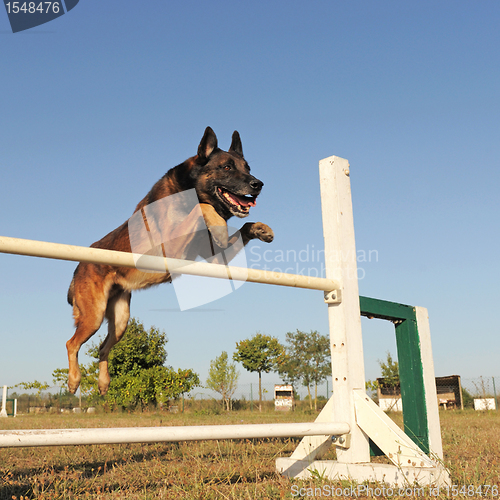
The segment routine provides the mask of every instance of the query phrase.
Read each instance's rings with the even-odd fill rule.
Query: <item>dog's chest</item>
[[[115,282],[121,286],[124,290],[129,291],[138,290],[161,284],[167,282],[171,282],[171,278],[170,273],[148,273],[135,269],[130,269],[128,273],[124,276],[116,276]]]

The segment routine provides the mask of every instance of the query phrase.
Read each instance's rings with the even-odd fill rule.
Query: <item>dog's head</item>
[[[200,202],[212,205],[219,214],[227,221],[232,215],[242,218],[248,216],[250,208],[255,206],[257,197],[261,191],[263,182],[251,175],[249,166],[244,158],[240,136],[236,130],[233,134],[231,146],[227,152],[219,149],[216,135],[211,128],[207,127],[198,148],[198,154],[194,159],[194,163],[190,173]]]

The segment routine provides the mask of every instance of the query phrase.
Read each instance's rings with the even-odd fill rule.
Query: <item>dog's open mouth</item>
[[[226,190],[222,188],[218,187],[217,190],[220,197],[230,208],[234,212],[242,214],[248,214],[251,207],[254,207],[256,204],[256,200],[257,196],[247,195],[237,195]]]

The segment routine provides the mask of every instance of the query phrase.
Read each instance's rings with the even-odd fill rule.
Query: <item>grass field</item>
[[[0,449],[1,500],[97,498],[102,499],[242,499],[333,498],[335,488],[347,488],[347,484],[331,484],[319,478],[303,481],[289,480],[275,473],[275,458],[290,455],[299,440],[293,438],[268,440],[172,443],[35,448]],[[451,473],[452,483],[459,487],[448,495],[454,498],[500,498],[500,412],[475,412],[466,410],[441,412],[441,417],[445,462]],[[287,413],[239,411],[221,415],[200,415],[190,413],[168,414],[164,413],[55,415],[51,414],[29,415],[0,420],[0,429],[107,427],[263,423],[312,421],[314,416],[301,412]],[[388,498],[374,489],[375,498]],[[430,498],[426,492],[425,497],[417,493],[412,497]],[[431,498],[447,498],[441,490],[440,495]],[[408,497],[408,491],[398,498]],[[399,424],[400,416],[396,414],[395,419]],[[399,497],[396,490],[391,498]],[[335,498],[353,498],[348,495]],[[297,495],[301,487],[303,495]]]

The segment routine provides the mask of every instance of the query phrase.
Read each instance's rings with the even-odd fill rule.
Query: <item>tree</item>
[[[15,385],[14,387],[21,387],[25,390],[37,390],[37,394],[40,398],[42,391],[43,391],[49,388],[51,386],[45,382],[40,382],[36,380],[32,382],[21,382]]]
[[[62,369],[58,368],[52,372],[53,382],[56,385],[62,388],[67,387],[68,381],[68,377],[69,369],[67,368]]]
[[[259,411],[262,411],[262,392],[261,377],[263,372],[268,373],[271,371],[277,371],[279,366],[285,360],[285,352],[283,347],[276,338],[258,333],[251,338],[241,341],[236,344],[236,351],[233,356],[234,361],[241,362],[246,370],[252,372],[258,372],[259,376]]]
[[[237,383],[239,375],[234,364],[228,363],[228,355],[226,351],[223,351],[222,354],[210,363],[209,375],[206,382],[208,388],[222,395],[222,404],[225,404],[228,411],[231,409],[231,400],[237,387]]]
[[[400,384],[399,373],[399,367],[397,361],[393,361],[391,353],[388,350],[386,354],[387,357],[385,362],[380,360],[378,360],[379,365],[381,369],[381,376],[384,380],[383,381],[383,385],[390,390],[395,394],[397,388]],[[372,391],[372,393],[376,393],[377,390],[380,386],[377,380],[374,381],[370,380],[366,382],[366,389]]]
[[[330,340],[329,336],[321,335],[316,331],[312,331],[309,335],[310,342],[311,368],[311,379],[314,384],[315,391],[314,406],[317,411],[317,403],[318,399],[317,392],[317,386],[328,377],[332,373],[331,362]]]
[[[298,330],[294,333],[288,332],[286,336],[288,345],[286,347],[286,357],[279,369],[280,376],[286,381],[293,385],[299,381],[307,388],[309,397],[310,407],[312,409],[311,385],[315,388],[314,407],[317,411],[317,387],[331,372],[331,365],[330,344],[329,337],[320,334],[316,331],[311,331],[309,334]]]
[[[114,346],[109,355],[108,361],[109,365],[108,369],[111,377],[117,377],[147,369],[164,365],[167,355],[165,346],[168,341],[165,333],[153,326],[147,331],[142,323],[138,322],[135,318],[131,318],[127,327],[124,337],[121,342]],[[98,351],[94,354],[98,355]]]
[[[381,374],[384,381],[384,385],[394,390],[398,387],[400,383],[399,374],[399,367],[397,361],[393,361],[392,356],[389,351],[386,352],[387,357],[385,362],[378,360],[381,370]]]
[[[167,356],[165,345],[167,341],[165,333],[152,326],[147,332],[143,324],[132,317],[123,338],[112,350],[108,359],[108,368],[111,378],[110,388],[103,399],[113,407],[117,406],[134,408],[138,406],[143,407],[149,404],[162,405],[171,399],[175,399],[200,384],[198,375],[190,369],[180,369],[176,371],[171,367],[164,366]],[[101,399],[97,388],[99,349],[98,345],[91,345],[87,353],[96,360],[82,370],[82,381],[91,394],[92,399]]]

